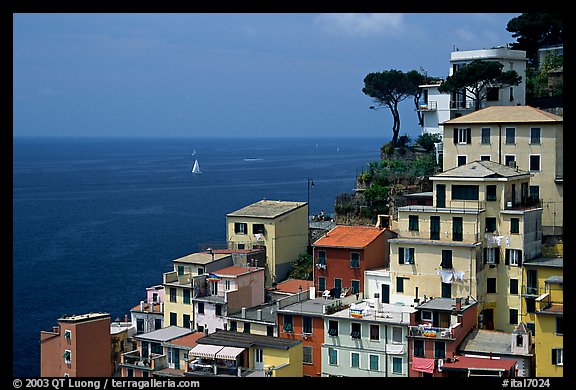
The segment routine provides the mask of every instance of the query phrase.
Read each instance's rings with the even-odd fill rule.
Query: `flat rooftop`
[[[174,262],[196,264],[200,264],[204,265],[212,262],[218,260],[226,258],[232,255],[228,253],[214,253],[212,254],[208,252],[196,252],[198,253],[193,253],[173,260]]]
[[[406,305],[388,304],[380,303],[377,311],[369,305],[367,301],[364,301],[330,315],[327,317],[347,318],[354,321],[367,321],[374,322],[374,321],[392,324],[408,325],[410,322],[410,314],[416,312],[416,308]],[[362,317],[353,316],[352,313],[362,311]]]
[[[282,338],[270,336],[261,335],[217,329],[216,331],[208,335],[197,340],[198,344],[207,344],[245,348],[249,348],[252,346],[260,346],[286,350],[303,342],[301,341],[303,340]]]
[[[228,217],[243,217],[266,218],[274,219],[282,215],[295,210],[306,205],[306,202],[282,201],[262,200],[225,215]]]
[[[422,310],[422,309],[427,310],[447,311],[451,311],[455,308],[456,304],[456,298],[432,298],[416,306],[417,309]],[[463,297],[461,300],[461,309],[462,311],[466,310],[477,303],[474,299],[468,299],[468,305]]]
[[[183,336],[192,333],[191,329],[171,325],[167,327],[152,331],[147,333],[136,335],[135,338],[149,340],[153,341],[164,342],[172,340]]]
[[[474,328],[466,337],[459,346],[459,352],[469,354],[473,353],[507,355],[513,355],[511,347],[512,333],[492,330]]]
[[[110,318],[110,314],[102,312],[94,312],[85,314],[64,316],[58,319],[58,322],[69,323],[81,322],[99,319]]]
[[[563,257],[542,257],[534,259],[523,262],[524,267],[525,266],[531,266],[552,267],[563,268]]]

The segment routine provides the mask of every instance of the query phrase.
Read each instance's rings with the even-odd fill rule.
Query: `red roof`
[[[276,291],[291,293],[296,293],[300,292],[299,287],[301,287],[302,291],[306,291],[310,289],[314,285],[313,281],[297,279],[289,279],[276,285]]]
[[[365,226],[354,226],[338,225],[323,236],[314,243],[314,246],[319,247],[329,247],[352,248],[364,248],[382,234],[384,234],[385,230],[380,228]]]
[[[200,338],[205,336],[206,335],[202,332],[193,332],[177,338],[170,340],[169,343],[177,346],[194,347],[198,344],[197,343],[196,341]]]
[[[259,267],[246,267],[234,266],[230,266],[213,272],[214,274],[224,276],[234,276],[243,274],[259,270],[263,270],[263,268]]]
[[[516,365],[517,361],[510,359],[497,359],[474,357],[461,356],[457,356],[457,360],[455,363],[452,358],[452,362],[448,362],[444,359],[443,369],[485,369],[508,370],[512,369]]]
[[[160,304],[158,303],[144,303],[144,312],[148,312],[163,313],[160,309]],[[141,307],[140,304],[136,305],[137,306],[132,307],[131,311],[141,311]],[[152,310],[150,310],[150,309],[152,305]]]

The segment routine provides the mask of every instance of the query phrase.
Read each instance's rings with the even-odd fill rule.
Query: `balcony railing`
[[[408,337],[422,337],[426,338],[447,339],[451,340],[455,339],[458,334],[462,328],[462,323],[457,323],[448,328],[431,327],[425,325],[409,326],[409,330]]]
[[[519,202],[508,200],[505,201],[504,208],[506,210],[528,210],[533,209],[542,208],[542,199],[529,198]]]
[[[158,370],[162,369],[167,368],[167,359],[166,355],[154,354],[154,353],[149,357],[143,357],[140,355],[140,351],[136,350],[125,353],[121,355],[121,364],[127,365],[154,370]]]
[[[464,101],[450,101],[450,108],[453,109],[473,109],[475,106],[475,102],[472,100],[468,100]]]
[[[433,111],[437,110],[437,102],[435,101],[429,101],[427,102],[423,102],[418,105],[418,110],[421,111]]]

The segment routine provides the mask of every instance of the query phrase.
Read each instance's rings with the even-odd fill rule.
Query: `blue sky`
[[[515,42],[505,25],[520,13],[355,14],[269,13],[202,13],[175,14],[163,13],[47,14],[15,13],[13,17],[13,136],[118,136],[217,137],[246,136],[255,137],[286,136],[391,137],[392,118],[388,110],[369,110],[372,100],[362,93],[363,79],[368,73],[394,69],[405,71],[424,69],[431,76],[444,77],[448,75],[450,54],[454,49],[469,50],[488,48]],[[419,133],[416,114],[409,98],[401,104],[401,133],[416,138]]]

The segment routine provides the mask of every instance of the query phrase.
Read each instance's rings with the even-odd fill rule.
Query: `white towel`
[[[442,279],[442,282],[445,283],[452,283],[453,277],[454,276],[453,271],[450,271],[438,270],[438,276],[439,274]]]

